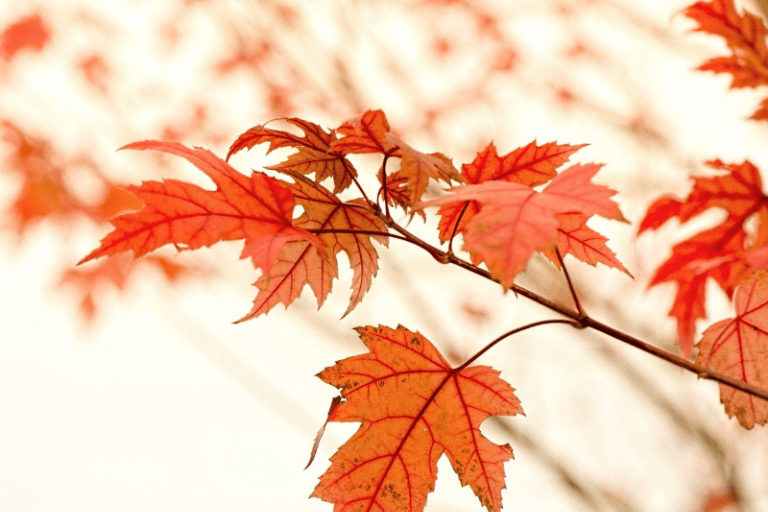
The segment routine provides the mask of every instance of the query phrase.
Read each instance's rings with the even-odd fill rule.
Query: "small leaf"
[[[447,183],[454,181],[460,182],[465,181],[446,156],[440,153],[426,154],[416,150],[392,133],[385,115],[381,110],[369,110],[359,117],[342,124],[335,132],[344,135],[330,145],[333,151],[343,154],[379,153],[402,159],[398,176],[407,178],[411,204],[419,201],[426,190],[429,179],[443,180]]]
[[[565,213],[558,215],[557,247],[562,256],[570,254],[582,261],[594,266],[599,263],[615,268],[632,276],[606,244],[607,239],[586,225],[587,217],[579,213]],[[543,249],[544,254],[560,269],[560,263],[553,249]]]
[[[318,125],[298,118],[290,118],[285,121],[299,128],[304,132],[304,136],[298,136],[289,132],[279,130],[269,129],[261,125],[252,128],[240,135],[230,148],[227,157],[227,161],[234,154],[244,149],[249,149],[258,144],[269,143],[268,153],[280,148],[292,148],[298,150],[284,161],[268,168],[276,170],[290,170],[305,175],[314,173],[316,182],[320,183],[327,178],[332,178],[334,183],[334,193],[338,193],[348,188],[357,174],[353,166],[342,157],[337,154],[329,153],[330,146],[336,139],[335,132],[327,132]]]
[[[362,299],[378,270],[378,255],[371,242],[372,238],[384,246],[388,246],[387,227],[368,207],[366,202],[360,199],[344,202],[325,188],[298,174],[284,171],[296,181],[290,187],[297,202],[306,212],[296,221],[296,225],[305,229],[319,231],[318,238],[324,242],[325,251],[321,252],[307,241],[297,241],[284,246],[276,264],[254,284],[260,289],[251,312],[239,321],[247,320],[268,312],[276,303],[282,303],[287,307],[299,296],[305,284],[310,284],[320,307],[331,290],[332,282],[338,275],[337,254],[343,251],[348,257],[353,274],[352,293],[349,306],[344,315],[348,314]]]

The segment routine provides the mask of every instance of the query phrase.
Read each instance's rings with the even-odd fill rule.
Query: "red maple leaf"
[[[338,193],[348,188],[357,174],[355,168],[339,154],[329,152],[330,146],[336,139],[336,132],[327,132],[318,125],[298,118],[290,118],[284,120],[304,131],[304,136],[298,136],[289,132],[267,128],[262,125],[256,126],[241,134],[231,146],[227,156],[227,161],[234,154],[244,149],[249,149],[258,144],[269,143],[268,153],[280,148],[291,148],[299,150],[279,164],[268,168],[276,170],[289,170],[305,175],[313,173],[318,184],[327,178],[332,178],[334,182],[334,193]]]
[[[332,142],[331,150],[340,154],[378,153],[402,159],[398,175],[407,179],[411,205],[419,200],[426,190],[429,179],[444,180],[447,184],[452,181],[463,182],[462,178],[445,155],[438,153],[426,154],[416,150],[392,133],[385,115],[381,110],[369,110],[360,116],[341,125],[335,132],[344,136]]]
[[[499,377],[499,372],[487,366],[451,367],[430,341],[417,332],[410,331],[401,326],[395,329],[381,326],[356,328],[370,352],[342,360],[318,374],[322,380],[340,389],[344,401],[330,413],[329,421],[362,423],[357,432],[331,457],[331,466],[322,476],[312,495],[335,504],[334,511],[420,512],[424,509],[428,493],[434,489],[438,459],[446,453],[463,486],[469,485],[485,507],[492,512],[501,510],[501,490],[505,487],[503,463],[513,457],[510,445],[496,445],[483,436],[479,429],[480,424],[490,415],[514,415],[523,413],[513,388]]]
[[[152,149],[178,155],[188,160],[209,176],[217,186],[216,190],[210,191],[189,183],[175,180],[149,181],[126,189],[144,202],[145,206],[140,211],[115,217],[111,221],[115,229],[102,240],[101,246],[85,257],[80,263],[104,256],[131,250],[136,258],[167,244],[173,244],[178,250],[204,248],[220,241],[244,239],[245,243],[241,258],[250,257],[257,268],[268,269],[273,266],[282,247],[287,241],[308,240],[322,247],[322,242],[305,230],[292,224],[294,198],[286,184],[262,173],[255,172],[249,177],[240,173],[210,152],[201,148],[191,149],[173,142],[144,141],[127,145],[126,149]]]
[[[255,300],[253,309],[242,321],[267,312],[278,303],[283,303],[287,308],[300,294],[305,284],[309,284],[320,307],[331,290],[333,280],[338,274],[336,255],[342,251],[346,254],[353,272],[353,291],[349,306],[344,315],[348,314],[362,299],[378,269],[378,255],[371,242],[372,238],[383,245],[388,245],[387,229],[384,223],[370,211],[365,201],[359,199],[343,202],[325,188],[297,174],[286,171],[296,181],[290,187],[298,204],[304,208],[305,213],[295,221],[295,225],[318,233],[318,237],[324,241],[329,255],[322,253],[307,240],[288,242],[281,251],[276,264],[264,273],[255,284],[260,290]]]
[[[750,279],[736,290],[735,299],[736,317],[715,323],[705,330],[698,344],[699,352],[696,363],[702,366],[724,374],[740,381],[760,387],[768,390],[768,305],[768,272],[762,270],[754,273]],[[755,424],[764,425],[768,420],[768,402],[720,383],[720,392],[721,400],[729,417],[736,417],[741,425],[747,429],[753,428]]]
[[[699,67],[699,70],[730,74],[732,78],[731,88],[756,87],[768,84],[768,48],[766,44],[766,26],[761,18],[746,11],[738,13],[732,0],[713,0],[709,2],[698,2],[685,9],[684,14],[697,22],[698,26],[695,30],[723,37],[732,55],[712,58]],[[751,119],[768,120],[768,98],[766,98]]]
[[[694,342],[696,320],[706,317],[705,306],[706,279],[712,277],[730,297],[738,284],[747,277],[751,267],[750,258],[755,256],[755,250],[768,244],[768,197],[763,193],[760,175],[756,167],[747,161],[741,164],[725,164],[718,160],[707,162],[711,167],[728,173],[720,176],[694,179],[694,186],[684,201],[668,196],[664,196],[651,205],[640,225],[639,234],[648,229],[656,229],[672,218],[677,218],[684,223],[711,208],[722,208],[728,213],[726,219],[716,227],[704,231],[674,246],[671,255],[656,271],[648,286],[653,286],[666,282],[675,282],[678,287],[676,297],[669,313],[677,322],[678,342],[684,354],[689,354]],[[753,218],[758,219],[757,236],[751,238],[747,230],[747,222]]]
[[[452,188],[452,193],[440,198],[421,203],[421,207],[449,204],[474,200],[482,204],[479,212],[468,222],[463,231],[465,249],[480,256],[494,277],[507,289],[511,287],[515,278],[525,267],[531,255],[536,251],[554,247],[558,240],[559,215],[565,213],[580,213],[588,218],[595,214],[611,219],[624,220],[618,206],[610,197],[616,193],[608,187],[592,183],[591,179],[601,167],[595,164],[572,165],[555,177],[541,193],[528,186],[507,181],[492,181]]]

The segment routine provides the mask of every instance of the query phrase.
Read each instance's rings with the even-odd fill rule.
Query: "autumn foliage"
[[[347,313],[361,301],[378,269],[374,240],[385,247],[393,236],[428,247],[395,223],[389,213],[390,203],[412,216],[431,206],[441,205],[439,236],[448,241],[461,233],[473,262],[486,262],[492,278],[509,290],[536,250],[546,254],[561,266],[561,255],[570,254],[593,265],[599,262],[627,272],[605,243],[606,239],[585,225],[592,215],[624,221],[611,189],[591,182],[601,166],[576,163],[558,174],[557,170],[579,146],[531,143],[500,158],[492,144],[459,173],[445,155],[421,153],[393,134],[382,111],[369,111],[329,132],[307,120],[287,119],[302,135],[257,125],[236,139],[229,154],[261,144],[269,144],[269,150],[287,147],[297,150],[282,163],[269,167],[278,177],[259,171],[244,175],[205,149],[187,147],[174,142],[147,141],[130,144],[125,149],[155,150],[186,158],[213,181],[215,191],[177,180],[151,181],[127,189],[144,203],[143,209],[112,218],[114,229],[82,262],[131,251],[137,258],[168,244],[180,250],[204,248],[220,241],[243,240],[242,258],[249,258],[262,273],[253,309],[241,321],[265,314],[280,302],[288,307],[308,284],[321,306],[338,274],[337,253],[345,252],[353,272],[352,295]],[[446,452],[463,484],[470,485],[487,510],[499,511],[504,480],[503,462],[512,457],[512,449],[491,444],[480,433],[479,424],[488,416],[523,412],[509,385],[498,379],[498,372],[485,367],[451,367],[427,339],[404,328],[358,329],[371,354],[344,361],[320,374],[320,378],[340,388],[344,402],[330,413],[329,421],[363,421],[358,434],[338,452],[313,495],[337,504],[337,510],[422,510],[434,485],[437,459]],[[357,180],[359,172],[345,156],[356,153],[377,153],[384,158],[376,196],[369,196]],[[447,196],[423,202],[429,180],[469,184],[454,187]],[[351,187],[360,196],[344,201],[338,194]],[[386,162],[399,159],[399,169],[387,172]],[[301,215],[293,216],[297,204],[304,208]],[[390,189],[390,177],[399,185]]]
[[[629,224],[610,186],[601,182],[599,163],[574,161],[586,144],[529,141],[505,153],[490,141],[468,161],[456,163],[444,153],[420,151],[400,137],[382,110],[371,109],[330,129],[299,117],[284,117],[254,126],[235,138],[225,156],[165,139],[132,142],[121,149],[168,154],[186,160],[209,179],[208,187],[170,178],[126,186],[111,181],[88,157],[57,158],[49,145],[5,120],[0,127],[4,141],[13,149],[8,160],[21,177],[21,190],[7,213],[11,229],[20,236],[39,219],[83,218],[112,225],[100,244],[62,277],[62,283],[81,288],[81,311],[93,317],[95,284],[106,280],[121,289],[132,274],[136,258],[160,270],[169,282],[197,271],[153,252],[168,245],[180,251],[207,248],[224,241],[242,244],[240,255],[259,272],[253,305],[237,322],[268,315],[279,303],[288,309],[308,286],[321,308],[331,293],[344,261],[349,264],[351,292],[344,317],[364,300],[380,270],[379,251],[405,242],[423,250],[440,264],[454,265],[544,306],[563,317],[513,328],[455,367],[434,342],[405,327],[368,326],[355,328],[368,352],[343,359],[319,373],[318,378],[340,390],[327,421],[360,423],[357,432],[334,453],[312,496],[334,504],[334,512],[421,512],[435,487],[438,460],[445,454],[462,485],[468,485],[488,512],[501,511],[506,462],[514,457],[510,445],[493,443],[482,434],[481,425],[488,417],[523,415],[521,403],[497,369],[474,364],[476,359],[512,334],[550,322],[581,329],[594,329],[720,384],[720,398],[726,413],[747,430],[768,422],[768,206],[759,168],[749,160],[731,164],[714,158],[705,163],[711,174],[691,177],[691,190],[683,196],[668,194],[651,201],[635,230],[645,238],[674,222],[686,225],[715,210],[722,215],[716,224],[673,244],[666,259],[654,270],[648,286],[674,285],[675,295],[668,315],[675,321],[679,355],[655,347],[592,318],[582,305],[567,266],[576,259],[594,267],[588,271],[633,275],[595,226],[597,219]],[[722,38],[731,53],[706,60],[698,69],[730,76],[733,89],[768,85],[767,27],[760,17],[736,8],[731,0],[714,0],[692,4],[683,13],[697,24],[695,30]],[[8,62],[22,52],[41,50],[51,34],[41,17],[32,15],[8,28],[0,39],[0,56]],[[518,279],[538,254],[547,259],[569,287],[567,304],[520,287]],[[707,315],[707,284],[714,282],[735,304],[735,317],[713,323],[697,336]],[[87,202],[74,193],[65,174],[75,165],[90,168],[102,188],[95,201]],[[244,173],[229,163],[234,155],[256,148],[285,155],[280,162]],[[416,235],[409,225],[424,220],[436,226],[433,242]],[[751,117],[755,121],[768,121],[768,98]],[[374,169],[358,165],[358,154],[377,159]]]
[[[169,243],[180,250],[205,247],[221,241],[243,240],[242,256],[262,271],[253,308],[241,321],[264,314],[280,303],[288,307],[308,284],[322,306],[338,274],[337,253],[345,252],[353,271],[352,296],[346,314],[361,301],[378,270],[375,242],[387,247],[390,236],[416,244],[444,262],[488,266],[488,276],[508,291],[535,252],[543,252],[561,269],[566,254],[593,265],[599,263],[628,273],[601,235],[586,225],[592,216],[625,221],[609,187],[591,181],[601,167],[595,164],[575,164],[559,169],[580,146],[533,142],[500,157],[492,143],[458,172],[445,155],[420,153],[393,134],[382,111],[369,111],[329,132],[305,119],[285,120],[304,134],[257,126],[237,138],[229,154],[261,144],[296,150],[282,163],[268,167],[277,177],[258,170],[246,176],[206,150],[169,142],[146,141],[130,144],[127,149],[157,150],[186,158],[217,185],[214,191],[176,180],[149,182],[128,189],[145,203],[143,209],[113,218],[114,230],[82,262],[131,250],[136,258]],[[436,478],[436,461],[445,452],[463,484],[470,485],[488,511],[500,510],[504,477],[503,462],[512,457],[511,449],[488,442],[479,431],[479,424],[489,415],[511,415],[523,412],[511,388],[490,368],[465,365],[453,369],[426,338],[403,327],[362,327],[357,330],[371,353],[341,361],[318,376],[341,390],[342,403],[330,410],[329,421],[360,421],[360,429],[337,453],[313,495],[336,504],[336,510],[422,510]],[[650,285],[674,280],[680,290],[671,314],[678,320],[682,352],[690,353],[695,320],[704,317],[704,281],[710,276],[731,293],[750,273],[766,235],[759,234],[749,246],[744,222],[752,215],[765,216],[759,174],[750,163],[734,166],[711,162],[728,174],[713,178],[698,178],[685,201],[666,196],[651,205],[639,231],[658,227],[673,216],[685,221],[712,207],[726,208],[730,215],[723,224],[674,247],[672,257],[660,267]],[[748,384],[764,387],[759,371],[768,359],[761,335],[748,336],[749,328],[763,330],[763,326],[743,319],[766,302],[764,274],[756,274],[746,291],[737,297],[738,319],[723,322],[705,331],[697,364]],[[472,264],[427,244],[396,224],[389,212],[390,204],[413,216],[432,206],[439,206],[438,236],[445,244],[461,234]],[[746,428],[765,421],[765,401],[724,385],[723,402],[729,415],[736,415]],[[345,156],[355,153],[378,153],[383,159],[377,194],[369,196],[358,181],[359,172]],[[439,198],[422,200],[430,180],[460,183]],[[574,326],[589,326],[588,318],[578,305]],[[345,201],[338,194],[352,188],[359,196]],[[390,159],[399,159],[400,167],[393,171],[386,168]],[[298,204],[304,211],[297,217],[293,212]]]

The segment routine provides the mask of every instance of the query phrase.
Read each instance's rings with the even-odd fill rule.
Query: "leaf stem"
[[[455,238],[460,223],[465,213],[469,206],[470,201],[465,202],[459,215],[454,225],[449,242],[447,252],[451,254],[453,253],[452,246],[453,239]]]
[[[388,152],[384,154],[381,172],[382,177],[381,181],[385,215],[387,219],[391,219],[388,202],[387,178],[386,169],[386,165],[390,157],[390,153]]]
[[[581,329],[582,327],[581,323],[573,320],[557,319],[549,319],[535,322],[513,329],[503,334],[492,341],[460,366],[453,371],[458,372],[464,369],[497,344],[507,338],[522,331],[543,325],[552,324],[565,324],[573,326],[574,328]]]
[[[575,290],[574,286],[564,262],[561,254],[559,248],[555,247],[555,252],[566,279],[569,289],[578,313],[584,317],[587,317],[581,305]]]
[[[357,234],[373,236],[382,236],[398,239],[409,242],[412,241],[404,236],[387,232],[371,230],[341,229],[308,229],[305,230],[313,234],[324,234],[328,233],[341,234]]]

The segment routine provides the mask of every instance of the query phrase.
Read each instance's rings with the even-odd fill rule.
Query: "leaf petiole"
[[[453,371],[460,371],[468,366],[493,347],[505,339],[513,335],[531,328],[551,324],[566,324],[578,329],[582,329],[583,327],[581,323],[575,320],[565,319],[552,319],[534,322],[511,330],[503,334],[492,341],[460,366]]]

